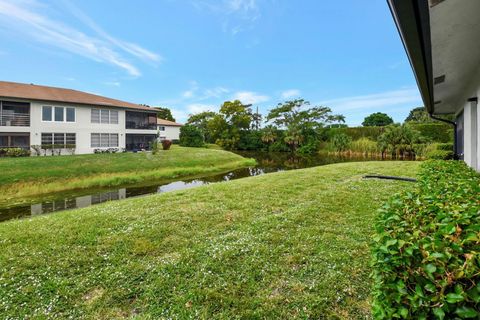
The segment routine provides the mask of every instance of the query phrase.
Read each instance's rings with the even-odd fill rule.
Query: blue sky
[[[279,102],[297,97],[303,97],[312,103],[331,107],[334,112],[344,114],[349,125],[359,125],[367,114],[379,111],[386,112],[397,121],[403,121],[411,108],[422,105],[415,81],[385,0],[347,0],[341,1],[319,0],[138,0],[134,1],[62,0],[0,0],[0,79],[4,80],[72,88],[133,102],[171,108],[178,121],[185,121],[188,114],[210,109],[215,111],[223,101],[237,98],[246,103],[253,103],[264,114]]]

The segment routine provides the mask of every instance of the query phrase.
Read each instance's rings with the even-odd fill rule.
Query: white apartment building
[[[149,149],[150,143],[158,138],[157,115],[155,109],[145,106],[100,96],[75,90],[29,84],[0,81],[0,148],[42,146],[44,148],[65,149],[63,153],[73,149],[76,154],[85,154],[92,153],[97,149],[106,149],[111,148],[131,150],[138,150]]]
[[[179,140],[180,134],[180,129],[183,125],[182,124],[167,120],[163,119],[157,119],[158,130],[159,134],[159,139],[162,140]]]
[[[480,0],[387,0],[389,4],[416,78],[417,82],[425,107],[432,117],[444,114],[456,114],[456,120],[452,122],[447,121],[455,128],[455,154],[475,170],[480,171],[480,112],[478,108],[478,98],[480,94],[480,44],[478,40],[480,35],[480,20],[477,16],[480,12]]]

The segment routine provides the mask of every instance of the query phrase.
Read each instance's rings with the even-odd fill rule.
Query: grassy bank
[[[88,155],[41,157],[15,158],[0,158],[0,202],[23,197],[39,195],[54,192],[88,188],[118,186],[133,183],[140,183],[150,180],[168,179],[221,172],[255,164],[254,161],[226,151],[197,148],[187,148],[175,146],[171,150],[161,151],[156,155],[145,153],[95,154]]]
[[[353,319],[370,317],[369,245],[377,208],[393,193],[412,187],[411,183],[360,178],[365,173],[415,176],[419,162],[360,162],[330,165],[302,170],[281,172],[141,198],[124,200],[25,220],[9,221],[0,225],[0,318],[92,318],[96,319],[125,318],[152,319],[174,318],[226,319],[237,318],[253,319],[334,318]]]

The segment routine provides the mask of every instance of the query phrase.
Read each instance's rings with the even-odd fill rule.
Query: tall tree
[[[309,107],[310,103],[303,99],[297,99],[278,104],[276,108],[272,109],[267,116],[267,121],[270,121],[281,128],[286,130],[285,137],[285,141],[294,152],[303,142],[312,141],[316,141],[316,135],[319,129],[323,128],[327,123],[340,122],[344,122],[344,115],[334,115],[329,107],[321,106],[317,106]]]
[[[254,117],[251,109],[251,105],[244,105],[238,100],[233,101],[227,101],[223,103],[218,114],[213,117],[208,123],[208,127],[213,139],[223,147],[227,149],[235,149],[237,146],[242,132],[250,129]]]
[[[428,113],[424,107],[419,107],[412,109],[409,113],[409,114],[405,120],[405,122],[410,122],[425,123],[434,122],[437,120],[433,120],[428,114]],[[452,114],[448,115],[444,115],[440,116],[441,118],[452,121],[455,119],[455,116]]]
[[[362,124],[362,125],[366,127],[369,126],[386,126],[392,124],[394,122],[392,118],[386,114],[384,113],[379,112],[371,114],[365,118]]]
[[[166,107],[155,107],[156,110],[157,108],[157,117],[161,119],[167,120],[175,122],[176,121],[172,114],[170,109]]]
[[[217,113],[212,111],[206,111],[190,115],[188,119],[186,124],[195,126],[203,132],[205,139],[205,141],[209,143],[213,143],[215,142],[212,137],[212,136],[208,127],[209,122],[217,115]]]

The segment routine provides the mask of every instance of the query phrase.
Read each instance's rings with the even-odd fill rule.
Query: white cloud
[[[268,101],[270,97],[253,92],[247,91],[241,91],[243,92],[238,92],[233,95],[232,100],[239,100],[243,103],[248,104],[256,104]]]
[[[2,24],[12,32],[34,40],[40,43],[51,45],[74,54],[80,55],[95,61],[105,63],[116,66],[126,71],[129,75],[137,77],[141,75],[140,70],[124,57],[121,52],[126,53],[145,60],[156,61],[160,60],[159,56],[135,44],[122,41],[111,36],[100,28],[90,19],[78,10],[71,6],[72,12],[76,16],[96,32],[98,36],[90,36],[62,22],[49,18],[46,14],[37,12],[39,8],[46,9],[46,6],[41,5],[35,0],[20,1],[8,0],[0,0],[0,24]]]
[[[219,98],[230,92],[231,91],[223,87],[214,87],[216,88],[207,89],[203,91],[203,95],[198,99],[200,100],[204,100],[212,98]]]
[[[296,97],[300,96],[301,92],[299,90],[295,89],[292,89],[284,91],[281,93],[281,97],[284,99],[293,98],[291,97]]]
[[[102,83],[108,86],[112,86],[119,87],[121,86],[121,83],[118,81],[107,81],[105,82]]]
[[[223,31],[235,35],[247,29],[251,29],[253,27],[253,23],[261,17],[261,12],[257,0],[196,0],[191,2],[198,10],[206,10],[218,15],[221,17]]]
[[[403,89],[374,94],[338,98],[321,102],[319,104],[331,107],[333,109],[338,112],[351,110],[364,109],[372,109],[385,108],[402,104],[409,104],[416,105],[421,103],[421,98],[417,89]]]
[[[212,106],[207,104],[195,103],[194,104],[190,104],[186,106],[186,110],[187,110],[189,114],[194,114],[206,111],[210,111],[213,110]]]
[[[176,121],[181,123],[185,123],[190,115],[206,111],[211,111],[215,110],[215,107],[211,105],[204,104],[198,103],[194,103],[187,105],[181,109],[175,108],[171,108],[171,111],[173,116],[176,120]]]

